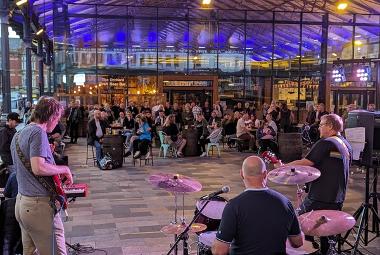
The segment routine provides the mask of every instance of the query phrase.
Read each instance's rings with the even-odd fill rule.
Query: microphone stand
[[[188,232],[193,223],[194,223],[207,205],[210,201],[211,198],[215,196],[216,195],[209,197],[206,201],[202,207],[193,218],[191,221],[181,234],[179,235],[178,236],[175,242],[171,248],[168,252],[167,255],[170,255],[173,250],[177,247],[179,242],[182,240],[183,240],[183,255],[189,255],[188,244],[188,242],[187,241],[189,237]]]

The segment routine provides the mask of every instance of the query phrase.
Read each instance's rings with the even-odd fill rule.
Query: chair
[[[210,139],[210,143],[207,144],[207,148],[206,152],[207,158],[209,155],[209,150],[212,149],[214,148],[212,147],[216,147],[218,151],[218,157],[220,157],[220,140],[222,139],[223,135],[223,130],[221,127],[220,130],[214,134],[212,133],[210,134],[209,139]]]
[[[88,138],[89,138],[87,134],[87,140],[86,155],[86,165],[88,165],[88,160],[90,159],[94,160],[93,161],[94,166],[96,166],[97,161],[94,151],[94,146],[88,144]],[[89,147],[90,145],[91,149],[92,156],[89,156]]]
[[[162,131],[158,131],[159,138],[160,140],[160,144],[159,157],[161,157],[161,150],[163,153],[163,157],[166,158],[167,153],[170,152],[175,156],[173,157],[177,157],[177,149],[169,144],[165,142],[165,133]]]
[[[149,147],[147,155],[142,156],[137,159],[136,159],[132,157],[133,164],[134,166],[136,165],[136,161],[139,160],[140,164],[140,168],[142,165],[141,161],[145,161],[145,165],[151,164],[153,167],[154,162],[153,161],[153,156],[152,143],[149,143]]]

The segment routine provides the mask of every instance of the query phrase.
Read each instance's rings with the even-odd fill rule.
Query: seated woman
[[[203,153],[199,156],[201,157],[205,157],[207,154],[206,155],[206,150],[207,138],[209,134],[207,126],[208,126],[208,123],[204,117],[202,113],[196,116],[196,120],[194,123],[195,126],[197,130],[198,137],[198,141],[201,147],[201,152]]]
[[[225,138],[227,139],[227,145],[231,148],[233,144],[233,140],[230,139],[236,137],[236,127],[237,125],[232,116],[230,113],[226,113],[224,116],[224,118],[222,124]]]
[[[132,136],[134,132],[135,124],[135,120],[134,120],[131,112],[129,110],[126,114],[126,116],[123,121],[123,124],[122,124],[124,128],[123,136],[125,137],[125,144],[128,145]]]
[[[151,128],[150,128],[148,123],[146,117],[142,115],[138,115],[137,114],[136,119],[137,124],[138,122],[139,128],[136,133],[138,136],[137,138],[133,140],[133,148],[134,154],[133,158],[136,159],[146,155],[148,152],[148,148],[151,141],[152,136],[151,135]],[[132,138],[131,141],[132,143]]]
[[[177,125],[175,123],[175,115],[172,114],[167,117],[165,122],[163,126],[163,131],[166,135],[166,139],[169,144],[174,147],[177,148],[177,156],[179,157],[183,157],[183,148],[184,148],[186,144],[186,140],[179,135],[178,136],[179,132]]]
[[[259,146],[260,153],[261,152],[269,150],[276,154],[278,153],[278,146],[276,142],[276,133],[272,127],[266,122],[262,121],[260,126],[258,129],[256,134]]]

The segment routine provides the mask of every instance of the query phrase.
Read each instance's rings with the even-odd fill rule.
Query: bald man
[[[256,156],[250,156],[244,160],[240,174],[246,188],[244,192],[229,201],[223,212],[222,219],[212,249],[212,255],[224,255],[228,254],[233,255],[261,255],[286,254],[286,240],[288,239],[292,247],[297,248],[303,245],[303,241],[299,225],[296,214],[290,201],[283,195],[267,187],[266,182],[267,173],[265,164],[262,159]]]

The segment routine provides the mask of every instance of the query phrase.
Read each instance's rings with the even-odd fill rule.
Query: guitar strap
[[[50,196],[50,205],[54,210],[55,214],[61,210],[63,206],[64,200],[64,198],[58,194],[54,186],[51,185],[45,178],[45,177],[35,175],[32,170],[31,164],[30,161],[27,161],[19,146],[19,133],[18,131],[15,135],[15,142],[17,155],[24,166],[31,174],[48,192]],[[60,205],[58,208],[55,202],[58,201]]]

